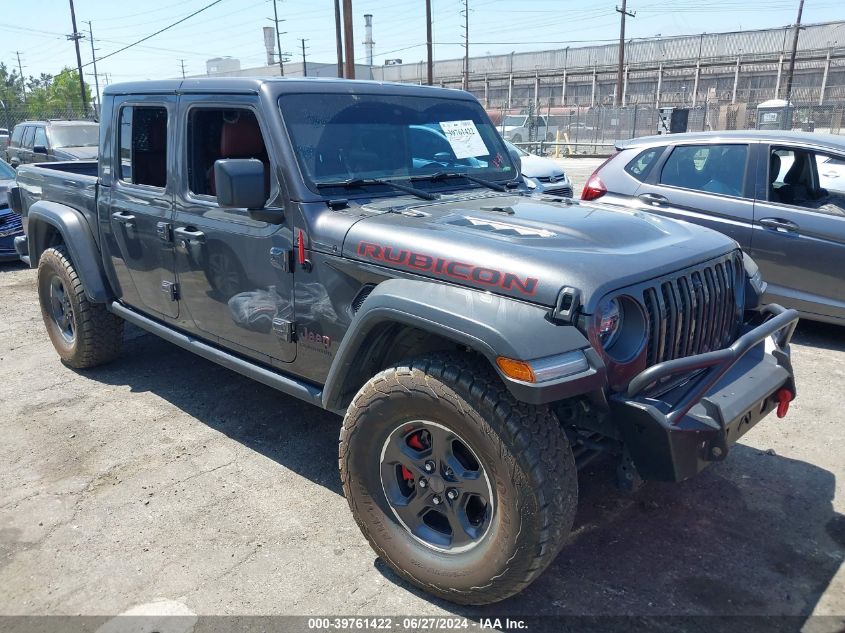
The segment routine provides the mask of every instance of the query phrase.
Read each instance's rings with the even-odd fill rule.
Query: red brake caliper
[[[420,433],[418,432],[408,437],[407,444],[412,448],[419,451],[424,450],[424,446],[420,438]]]
[[[407,438],[407,444],[416,451],[421,451],[425,448],[420,438],[420,432],[416,432]],[[402,465],[401,467],[402,471],[402,477],[406,482],[413,483],[414,479],[414,475],[406,466]]]
[[[402,472],[402,476],[405,481],[411,483],[415,480],[412,472],[406,467],[403,464],[401,467]]]

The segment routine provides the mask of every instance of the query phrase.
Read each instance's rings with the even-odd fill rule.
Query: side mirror
[[[265,183],[265,166],[259,159],[221,159],[214,162],[215,185],[218,205],[221,207],[246,208],[253,219],[271,224],[280,224],[284,222],[284,212],[280,209],[266,208]]]
[[[33,148],[33,153],[40,154],[47,154],[47,148],[43,145],[35,145]]]

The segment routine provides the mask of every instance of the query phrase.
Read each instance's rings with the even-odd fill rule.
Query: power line
[[[141,43],[150,39],[155,36],[176,26],[184,22],[194,16],[222,2],[224,0],[214,0],[214,1],[183,18],[157,31],[134,42],[95,60],[97,62],[115,55]],[[83,66],[89,65],[88,63]]]

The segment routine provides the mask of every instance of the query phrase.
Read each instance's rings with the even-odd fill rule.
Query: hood
[[[460,199],[456,197],[396,209],[367,206],[361,209],[376,214],[352,224],[343,243],[343,255],[348,257],[550,306],[554,305],[561,288],[568,286],[580,290],[585,311],[592,314],[597,302],[609,292],[706,261],[738,248],[734,240],[705,228],[638,211],[575,201],[568,203],[515,195]]]
[[[96,159],[98,154],[98,146],[80,146],[78,147],[67,147],[57,148],[53,150],[53,156],[58,160],[85,160]]]
[[[543,157],[531,155],[520,156],[521,170],[522,175],[533,178],[542,178],[557,177],[562,178],[564,174],[564,169],[552,160]]]

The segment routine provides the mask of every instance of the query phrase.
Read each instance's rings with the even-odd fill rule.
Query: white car
[[[817,156],[817,165],[819,177],[819,184],[821,188],[826,189],[830,191],[845,192],[845,162],[842,158]]]
[[[558,195],[566,197],[573,197],[572,183],[562,168],[556,161],[529,153],[517,147],[510,142],[506,140],[506,145],[511,153],[519,156],[522,176],[528,186],[537,192]]]

